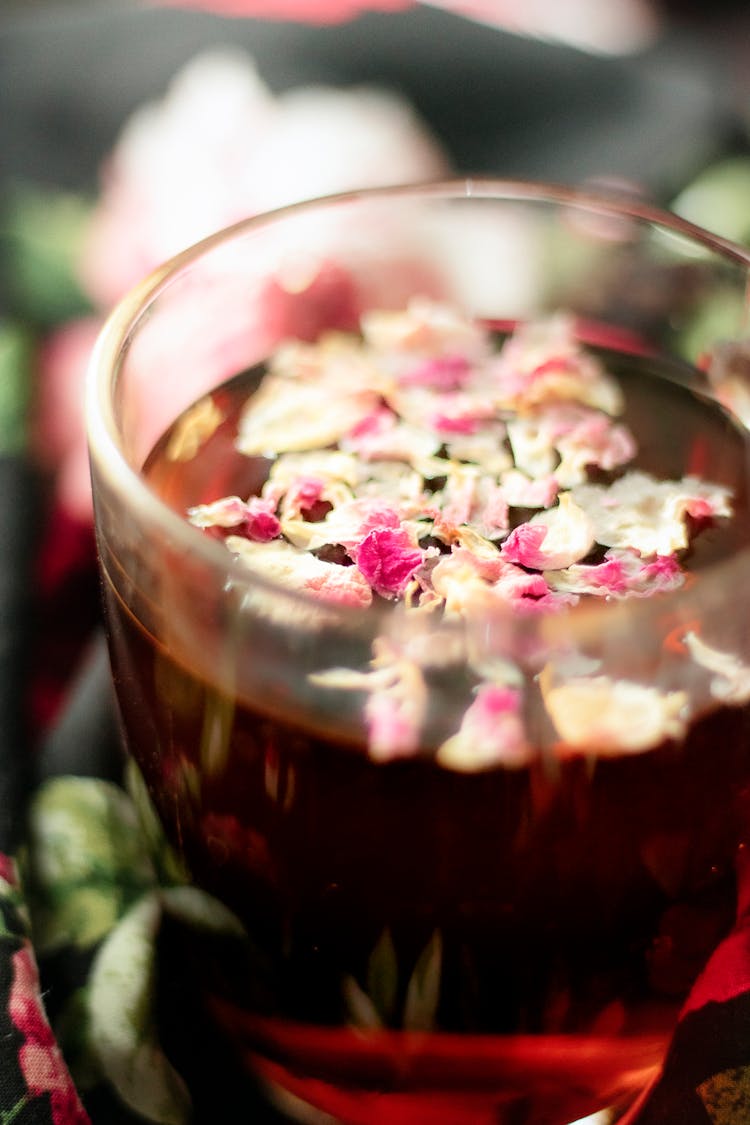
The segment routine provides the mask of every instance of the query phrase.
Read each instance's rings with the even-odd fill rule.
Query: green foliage
[[[29,887],[36,947],[43,954],[65,945],[89,949],[104,937],[133,903],[156,883],[156,874],[140,831],[135,807],[125,793],[113,784],[94,779],[63,777],[51,780],[34,794],[29,815]]]
[[[159,1045],[153,1007],[155,987],[155,941],[161,916],[160,892],[154,891],[140,899],[120,921],[103,942],[93,963],[88,990],[88,1016],[91,1046],[103,1075],[112,1085],[124,1103],[149,1121],[164,1125],[182,1125],[189,1117],[189,1097],[184,1082],[171,1065]]]
[[[28,407],[32,377],[31,373],[34,350],[33,342],[29,333],[19,325],[8,321],[0,320],[0,455],[21,452],[26,444]]]
[[[84,294],[77,276],[78,264],[91,213],[89,201],[75,194],[24,182],[8,189],[0,203],[0,258],[7,273],[6,287],[11,310],[15,318],[39,329],[49,328],[90,310],[90,303]]]
[[[684,218],[717,234],[736,242],[750,244],[750,209],[747,204],[750,197],[750,157],[732,157],[712,165],[699,174],[677,197],[672,204],[672,209]]]

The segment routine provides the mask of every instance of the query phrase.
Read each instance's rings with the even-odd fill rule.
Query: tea
[[[747,694],[691,711],[667,689],[653,742],[586,744],[567,738],[564,714],[555,733],[534,724],[479,759],[461,742],[428,713],[393,754],[366,708],[374,696],[360,668],[346,685],[345,654],[319,649],[315,683],[333,702],[317,712],[284,692],[248,690],[253,674],[228,681],[219,668],[214,682],[137,617],[106,579],[105,584],[113,666],[128,741],[171,840],[197,882],[231,907],[246,926],[252,948],[241,975],[234,963],[212,969],[209,1004],[212,1014],[268,1086],[347,1122],[565,1122],[628,1099],[658,1067],[679,1008],[705,961],[732,924],[736,900],[735,853],[748,834],[747,784],[750,779]],[[689,541],[652,579],[668,590],[685,580],[700,583],[703,570],[748,542],[747,438],[723,410],[686,385],[687,377],[648,356],[589,351],[623,399],[615,441],[607,430],[608,462],[586,470],[579,488],[612,488],[632,469],[649,476],[652,497],[660,482],[711,479],[684,517]],[[230,541],[241,521],[221,510],[216,523],[203,517],[218,500],[273,493],[273,449],[237,450],[247,407],[264,384],[265,370],[240,375],[187,412],[157,444],[144,470],[151,486],[169,505],[207,523],[207,533]],[[497,420],[485,418],[475,430],[457,414],[443,419],[441,448],[417,454],[433,473],[420,502],[432,504],[429,526],[398,557],[410,574],[379,568],[372,589],[386,616],[429,558],[416,598],[435,593],[429,583],[447,557],[445,487],[434,458],[456,461],[461,442]],[[577,562],[542,569],[521,553],[517,567],[529,581],[515,607],[521,615],[556,597],[564,614],[570,600],[601,595],[570,592],[573,579],[590,590],[597,568],[622,558],[598,542]],[[368,572],[325,536],[336,506],[331,491],[312,489],[289,519],[304,517],[305,552],[344,571]],[[476,672],[438,654],[426,678],[429,701],[443,689],[468,712],[484,686]],[[251,564],[263,569],[263,547],[276,542],[282,501],[249,508],[270,523],[256,530]],[[541,526],[526,504],[512,504],[507,526],[487,538],[499,551],[518,527]],[[721,655],[686,629],[678,643],[721,677]],[[274,634],[294,626],[268,618],[257,631],[256,662],[272,661]],[[462,367],[446,357],[430,377],[455,391]],[[521,722],[553,697],[537,674],[537,696],[512,715]],[[345,423],[365,442],[380,432],[361,419]],[[649,577],[639,577],[629,592],[640,600]],[[322,434],[323,448],[335,454],[337,442]],[[642,694],[635,701],[646,710],[653,697]],[[502,690],[518,690],[511,675]]]

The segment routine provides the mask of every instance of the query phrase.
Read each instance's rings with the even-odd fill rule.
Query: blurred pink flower
[[[390,11],[403,10],[414,5],[415,0],[214,0],[163,0],[163,6],[195,7],[212,10],[228,16],[249,16],[268,19],[321,23],[336,23],[351,19],[367,10]]]
[[[236,220],[305,198],[371,185],[432,179],[447,172],[446,157],[407,103],[395,94],[371,89],[298,88],[276,97],[264,84],[247,54],[226,50],[200,54],[178,73],[162,101],[140,107],[127,123],[103,169],[102,193],[93,214],[80,265],[81,281],[96,307],[106,310],[145,275],[180,250]],[[271,284],[259,295],[256,310],[231,308],[232,296],[223,289],[197,292],[188,315],[182,307],[162,318],[154,332],[141,343],[142,378],[153,414],[147,438],[154,441],[174,416],[174,403],[167,400],[161,379],[151,375],[180,360],[170,349],[180,340],[183,392],[193,397],[246,362],[262,359],[264,347],[292,330],[313,336],[321,326],[356,320],[352,283],[339,266],[321,260],[301,300],[286,286]],[[78,519],[91,520],[91,502],[81,403],[86,364],[100,323],[93,317],[64,326],[45,344],[40,359],[40,391],[33,443],[42,466],[57,471],[59,500]],[[209,326],[216,315],[236,318],[236,331],[223,334],[220,348]],[[258,354],[248,354],[250,336]],[[299,325],[300,311],[311,322]]]
[[[225,50],[200,54],[176,76],[163,101],[143,107],[131,117],[104,169],[103,190],[94,218],[82,265],[82,282],[95,301],[108,306],[157,265],[200,238],[239,219],[303,199],[360,187],[432,179],[447,172],[448,160],[406,102],[392,93],[368,88],[299,87],[275,97],[258,76],[252,60],[244,53]]]
[[[82,385],[89,357],[101,325],[100,318],[92,316],[68,322],[52,334],[43,344],[38,359],[38,382],[39,392],[32,422],[31,447],[33,456],[44,471],[54,475],[58,500],[69,515],[78,521],[86,522],[91,520],[91,506],[89,470],[82,411]]]
[[[565,4],[557,0],[420,0],[425,6],[441,8],[476,21],[526,35],[563,41],[584,49],[614,54],[627,53],[644,48],[653,40],[659,28],[659,16],[653,4],[646,0],[566,0]],[[416,6],[419,0],[161,0],[162,6],[205,9],[226,16],[260,18],[322,24],[337,23],[352,19],[368,11],[394,12]]]

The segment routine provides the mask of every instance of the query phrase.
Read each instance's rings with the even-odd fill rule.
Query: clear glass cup
[[[738,863],[748,837],[750,655],[748,446],[742,425],[746,357],[748,258],[741,250],[641,202],[542,185],[473,179],[444,184],[363,192],[292,207],[236,225],[180,255],[141,283],[114,311],[98,342],[88,385],[87,417],[106,623],[126,748],[143,777],[166,834],[193,881],[234,913],[243,926],[242,952],[201,967],[200,986],[207,1015],[279,1106],[308,1122],[567,1122],[609,1107],[609,1122],[629,1110],[658,1074],[680,1009],[707,960],[731,927],[738,901]],[[288,337],[314,341],[327,329],[349,330],[368,309],[404,309],[413,298],[449,303],[497,331],[565,309],[583,341],[637,374],[646,397],[629,416],[647,472],[673,480],[697,471],[732,490],[735,513],[729,539],[708,537],[690,582],[654,597],[590,598],[563,611],[524,613],[493,601],[449,615],[411,613],[387,603],[365,609],[314,597],[265,575],[262,560],[247,565],[185,519],[185,509],[238,488],[232,441],[221,433],[226,381],[260,364]],[[373,651],[393,670],[402,657],[419,675],[421,719],[416,744],[368,743],[366,690],[354,690],[330,669],[373,670]],[[477,680],[513,684],[525,732],[518,760],[487,761],[463,740],[464,758],[433,753],[460,730]],[[152,447],[179,415],[162,458],[168,470],[153,470]]]

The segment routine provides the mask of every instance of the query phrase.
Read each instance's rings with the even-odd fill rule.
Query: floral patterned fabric
[[[5,1125],[86,1125],[89,1121],[48,1020],[42,999],[37,964],[30,938],[28,916],[21,892],[16,865],[10,857],[0,854],[0,991],[3,1001],[0,1011],[0,1121]]]
[[[208,941],[212,932],[230,939],[242,933],[237,921],[221,904],[185,883],[181,869],[163,840],[135,773],[128,774],[130,792],[111,782],[93,778],[64,776],[47,779],[30,801],[24,870],[34,950],[27,936],[14,958],[9,1003],[10,1019],[26,1037],[18,1049],[18,1063],[31,1095],[47,1095],[55,1125],[90,1121],[81,1103],[89,1107],[93,1121],[145,1121],[170,1125],[180,1125],[194,1119],[193,1100],[185,1077],[172,1064],[161,1044],[158,1017],[160,987],[169,988],[169,958],[160,966],[161,930],[190,927]],[[45,988],[45,1004],[54,1020],[58,1040],[50,1029],[40,997],[35,952],[38,957]],[[0,1122],[11,1121],[12,1107],[1,1103]],[[17,882],[8,891],[20,902]],[[189,1027],[190,1045],[200,1040]],[[32,1116],[35,1125],[49,1119]],[[187,980],[179,980],[178,988],[189,987]]]

